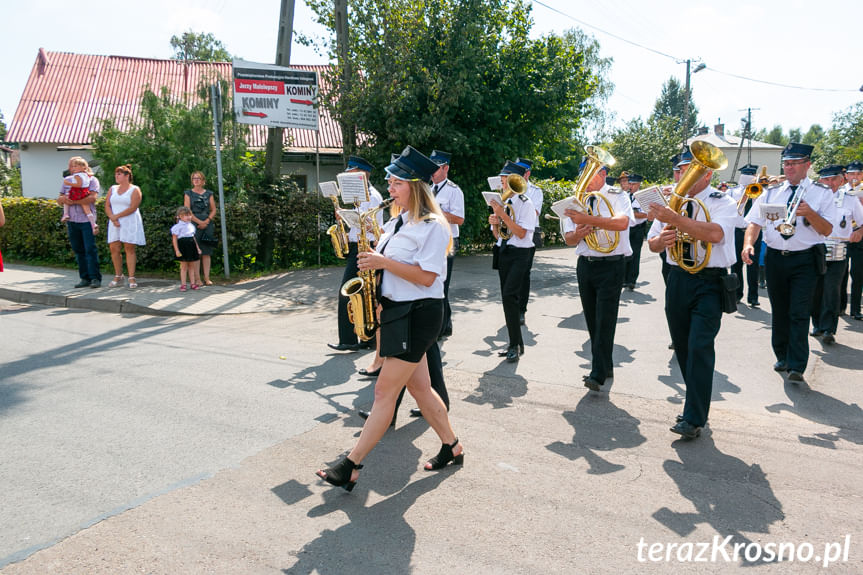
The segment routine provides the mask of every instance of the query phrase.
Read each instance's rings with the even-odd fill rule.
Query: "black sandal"
[[[351,492],[357,481],[350,481],[354,469],[358,470],[363,468],[362,464],[357,465],[346,456],[341,461],[331,468],[320,470],[315,474],[322,479],[335,486],[344,488],[346,491]]]
[[[451,461],[453,465],[463,465],[464,453],[463,451],[457,455],[453,455],[453,450],[459,442],[457,437],[453,444],[442,444],[440,451],[435,457],[428,461],[425,468],[427,471],[438,470],[447,466]]]

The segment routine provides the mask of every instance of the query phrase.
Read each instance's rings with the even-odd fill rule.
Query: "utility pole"
[[[684,101],[683,134],[683,146],[686,146],[689,134],[688,118],[690,94],[690,69],[691,59],[686,59],[686,73]]]
[[[341,79],[340,101],[350,91],[352,73],[349,55],[349,44],[347,0],[334,0],[334,7],[337,49]],[[340,122],[343,142],[343,151],[345,159],[353,152],[355,141],[355,128],[342,118]]]
[[[744,141],[748,140],[748,146],[747,163],[751,163],[752,128],[751,119],[751,114],[752,108],[746,108],[747,116],[741,119],[744,123],[744,127],[739,144],[737,156],[731,173],[733,178],[736,173]],[[756,108],[755,110],[760,110],[760,108]],[[737,111],[745,111],[741,109]]]
[[[291,49],[294,14],[294,0],[281,0],[281,6],[275,65],[280,66],[289,66]],[[282,155],[283,128],[269,128],[267,141],[265,171],[267,180],[271,183],[275,183],[279,180]]]

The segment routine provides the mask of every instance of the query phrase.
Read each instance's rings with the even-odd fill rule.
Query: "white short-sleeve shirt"
[[[511,206],[513,210],[513,219],[518,226],[524,228],[526,232],[523,238],[518,238],[514,233],[507,243],[508,246],[524,248],[534,247],[533,238],[533,231],[537,225],[538,220],[536,210],[532,200],[525,194],[511,197],[508,202]],[[498,246],[502,243],[499,239]]]
[[[435,198],[442,211],[449,213],[457,217],[464,218],[465,214],[464,194],[460,188],[451,181],[447,179],[439,185],[438,192]],[[459,238],[459,226],[456,224],[450,224],[451,232],[453,238]]]
[[[761,217],[760,208],[760,203],[777,204],[787,204],[793,193],[790,187],[790,183],[786,181],[779,185],[770,187],[761,194],[755,201],[750,211],[746,217],[746,221],[761,226],[763,230],[763,241],[769,247],[780,250],[798,251],[808,249],[816,244],[824,242],[825,237],[820,234],[810,225],[805,225],[804,218],[797,216],[794,223],[796,228],[795,233],[787,239],[783,238],[776,228],[780,222],[774,222],[768,221]],[[797,190],[804,194],[803,199],[815,212],[831,223],[835,221],[836,209],[832,190],[821,184],[814,183],[805,177],[799,184],[804,190]]]
[[[831,222],[833,225],[833,230],[829,237],[846,241],[849,240],[855,225],[859,226],[863,225],[863,205],[856,196],[848,195],[844,186],[834,193],[835,217]]]
[[[543,203],[543,193],[541,189],[537,186],[531,182],[528,182],[527,191],[526,189],[525,194],[533,203],[535,210],[539,213],[541,212]]]
[[[360,214],[380,205],[383,200],[381,195],[373,186],[369,185],[369,200],[361,203],[353,208],[348,208]],[[348,238],[349,242],[357,242],[359,238],[359,229],[351,227],[348,234]],[[383,214],[381,210],[375,215],[379,226],[383,226]],[[367,239],[371,242],[375,241],[374,235],[370,230],[367,234]]]
[[[411,221],[407,219],[408,215],[404,213],[386,223],[377,249],[390,259],[411,265],[418,265],[421,269],[435,273],[437,276],[431,286],[427,287],[404,279],[391,272],[384,271],[381,286],[381,295],[393,301],[412,301],[425,298],[442,299],[444,295],[444,285],[447,269],[447,251],[450,241],[449,230],[440,223],[440,217],[432,214],[419,221]],[[404,220],[404,224],[394,233],[398,220]]]
[[[623,192],[620,188],[613,188],[606,184],[598,191],[608,199],[615,217],[624,214],[628,217],[630,227],[636,223],[632,208],[632,204],[628,194]],[[619,255],[628,256],[632,254],[628,233],[619,233],[619,242],[613,251],[609,253],[603,253],[590,249],[583,239],[576,247],[576,256],[609,257]],[[612,217],[605,202],[597,200],[595,204],[594,214],[603,217]],[[564,234],[575,231],[578,225],[565,216],[562,220]],[[609,231],[609,235],[615,232]]]

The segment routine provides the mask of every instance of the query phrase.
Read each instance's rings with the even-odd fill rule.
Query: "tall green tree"
[[[648,182],[668,181],[671,177],[671,166],[669,159],[681,149],[682,129],[679,118],[653,115],[645,122],[638,118],[629,122],[625,127],[615,132],[609,145],[609,150],[618,162],[613,169],[615,174],[625,170],[643,175]]]
[[[663,84],[662,91],[655,103],[652,117],[659,119],[671,119],[676,121],[683,125],[686,97],[686,93],[685,89],[676,78],[672,76]],[[688,120],[688,124],[690,131],[687,137],[696,131],[698,124],[698,110],[695,105],[691,87],[689,97]]]
[[[841,112],[834,114],[832,126],[822,142],[823,154],[822,159],[824,163],[835,163],[846,164],[855,160],[863,160],[863,103],[858,103]]]
[[[0,110],[0,142],[4,142],[6,137],[7,129],[5,122],[5,119],[3,115],[2,110]]]
[[[196,33],[190,29],[179,36],[171,36],[170,43],[174,51],[171,59],[185,61],[219,61],[223,62],[231,60],[231,56],[221,41],[217,40],[211,33]]]
[[[451,175],[466,191],[469,220],[463,229],[468,235],[485,228],[485,212],[479,191],[487,188],[486,177],[497,173],[506,159],[542,156],[548,149],[565,156],[546,160],[566,160],[575,148],[574,140],[592,110],[593,98],[602,96],[603,80],[586,59],[584,39],[579,35],[531,38],[530,4],[522,0],[354,0],[349,15],[349,57],[353,73],[347,90],[337,74],[332,79],[331,87],[322,97],[335,116],[361,133],[358,152],[380,167],[388,163],[390,154],[410,144],[427,153],[436,148],[454,153]],[[310,0],[309,4],[320,22],[334,30],[333,2],[326,0]],[[331,44],[331,57],[336,62],[335,45]]]

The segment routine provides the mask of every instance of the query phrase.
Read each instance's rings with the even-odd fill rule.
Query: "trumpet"
[[[527,189],[527,182],[523,177],[517,174],[508,174],[504,182],[503,189],[500,195],[504,206],[504,210],[510,218],[514,218],[514,212],[512,206],[506,202],[515,195],[523,194]],[[501,221],[495,226],[495,230],[498,237],[504,240],[509,240],[512,236],[512,231],[508,229],[504,223]]]
[[[743,193],[738,201],[737,208],[739,215],[744,215],[745,206],[749,198],[753,200],[759,197],[763,193],[767,180],[767,166],[762,166],[759,174],[755,181],[746,186]]]
[[[728,162],[724,153],[717,147],[704,141],[694,141],[690,146],[690,150],[693,156],[693,161],[676,186],[669,200],[669,208],[682,215],[695,219],[699,210],[704,213],[705,221],[710,222],[710,214],[703,202],[695,198],[686,197],[689,190],[703,177],[706,172],[724,169]],[[674,245],[669,247],[669,255],[677,264],[680,268],[694,274],[706,267],[710,259],[712,244],[694,238],[688,234],[677,230],[677,237]],[[693,211],[690,216],[686,207],[693,205]]]
[[[586,189],[596,173],[604,166],[613,166],[617,160],[609,153],[600,147],[590,145],[585,147],[585,152],[587,156],[587,161],[584,169],[578,178],[572,190],[573,194],[579,202],[585,205],[587,215],[600,216],[599,206],[593,207],[594,202],[589,202],[590,198],[595,198],[601,203],[605,204],[609,217],[614,217],[614,211],[610,201],[607,197],[596,191],[587,193]],[[616,231],[612,233],[607,230],[595,228],[583,239],[589,248],[600,253],[610,253],[616,248],[619,242],[620,233]]]
[[[776,226],[776,230],[780,232],[783,236],[792,236],[796,231],[796,226],[794,222],[796,221],[796,213],[799,206],[802,201],[805,194],[805,190],[802,185],[798,187],[794,194],[790,208],[784,221]]]

